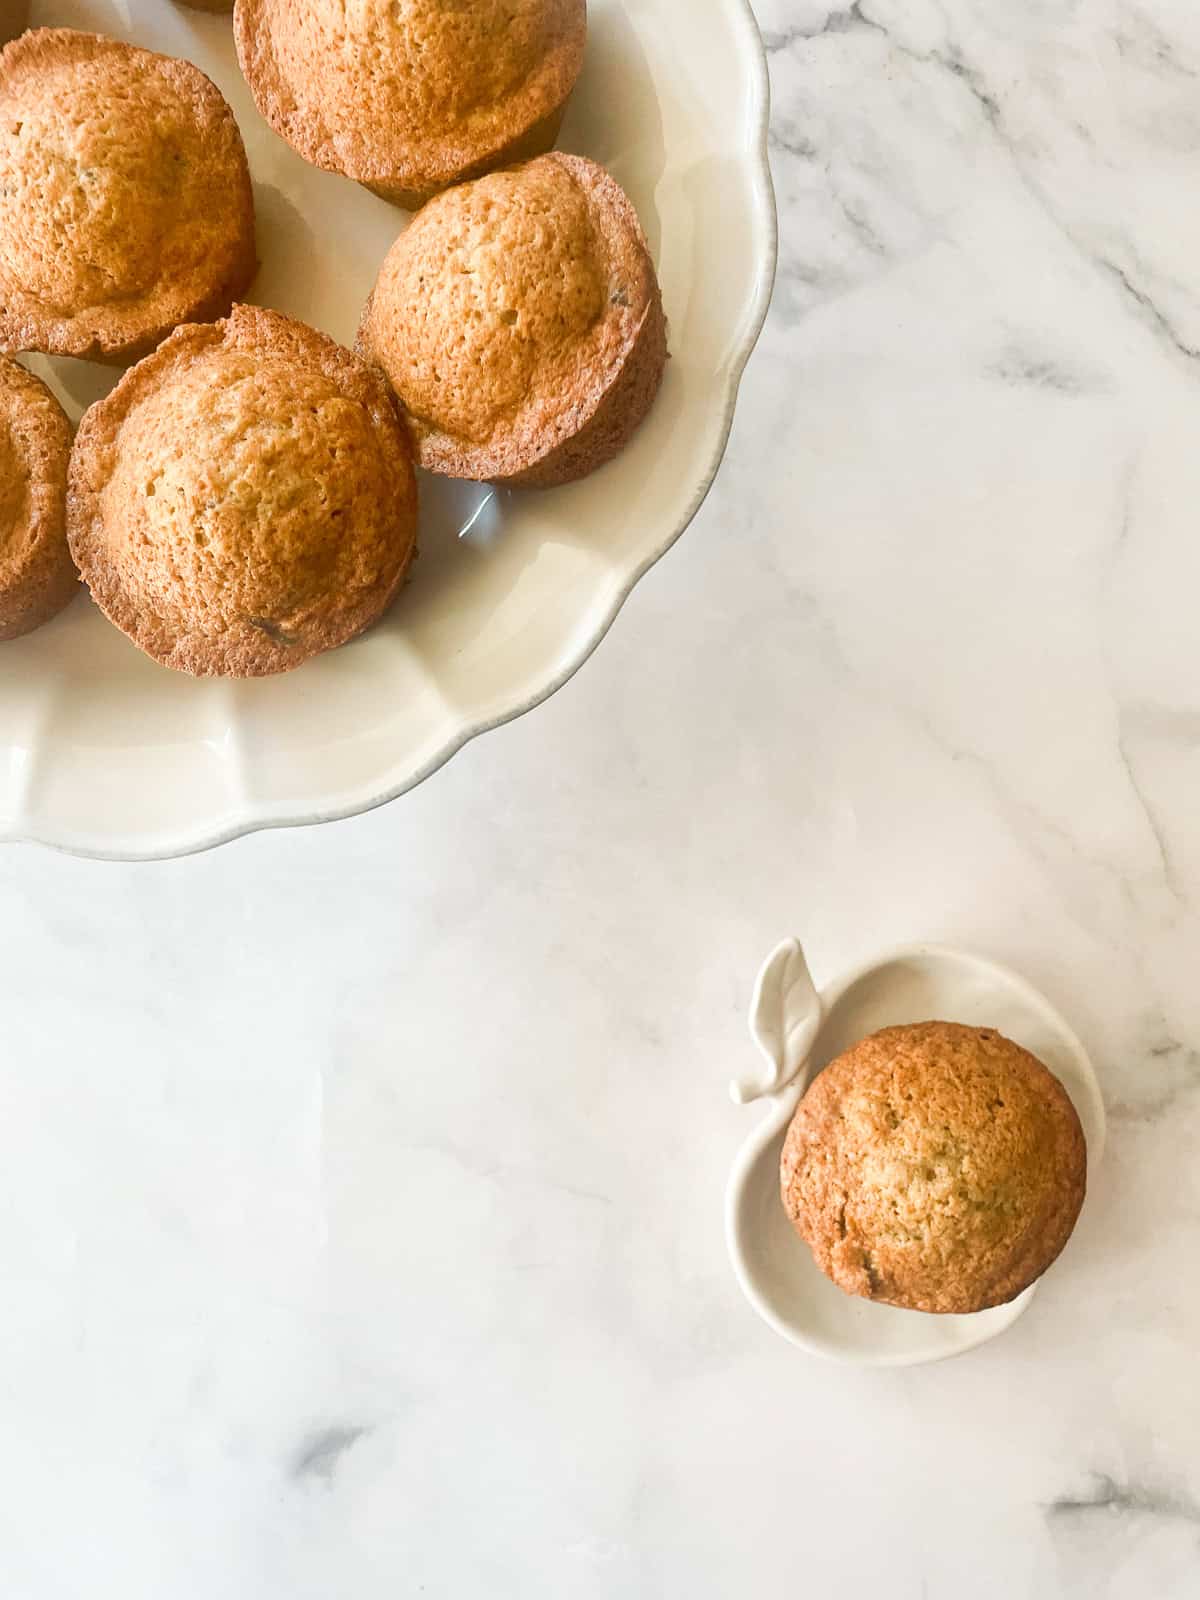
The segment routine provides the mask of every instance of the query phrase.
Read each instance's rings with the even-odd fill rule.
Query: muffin
[[[66,415],[47,387],[17,362],[0,355],[0,640],[9,640],[31,631],[62,609],[78,591],[78,577],[68,549],[65,527],[65,507],[70,428]]]
[[[666,325],[655,270],[633,207],[615,179],[589,160],[556,152],[452,190],[423,207],[386,256],[360,326],[357,348],[383,369],[410,414],[420,466],[450,476],[546,487],[583,476],[618,453],[640,425],[659,390],[666,359]]]
[[[281,672],[352,638],[379,617],[395,595],[415,552],[416,492],[409,440],[401,416],[382,377],[324,335],[279,313],[238,305],[223,323],[182,327],[84,415],[70,460],[68,534],[75,561],[99,606],[142,650],[166,666],[197,675],[255,676]]]
[[[101,37],[65,29],[34,29],[0,51],[0,350],[33,350],[125,364],[154,347],[174,326],[224,315],[256,271],[252,193],[244,149],[232,112],[214,85],[193,65]]]
[[[240,64],[258,108],[270,126],[308,162],[354,179],[391,201],[412,209],[443,188],[548,150],[555,142],[566,104],[581,67],[586,35],[586,0],[354,0],[236,0],[235,31]]]
[[[5,0],[3,14],[0,14],[0,46],[14,38],[28,26],[30,11],[30,0]]]
[[[782,1196],[787,1213],[823,1272],[850,1294],[901,1307],[936,1313],[971,1313],[1012,1300],[1039,1277],[1060,1253],[1075,1225],[1086,1191],[1086,1149],[1077,1113],[1061,1084],[1036,1057],[996,1032],[942,1021],[886,1028],[854,1046],[819,1072],[799,1104],[785,1140],[781,1164]]]

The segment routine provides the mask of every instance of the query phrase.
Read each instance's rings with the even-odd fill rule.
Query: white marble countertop
[[[418,791],[377,814],[318,831],[258,837],[203,857],[152,867],[105,867],[15,848],[0,854],[0,957],[5,982],[0,1233],[7,1310],[0,1322],[0,1589],[7,1600],[392,1600],[395,1595],[720,1600],[733,1595],[1172,1599],[1200,1593],[1200,982],[1200,657],[1195,638],[1200,569],[1200,15],[1178,0],[763,0],[776,95],[774,157],[783,228],[780,285],[717,488],[687,537],[641,586],[596,658],[544,709],[474,744]],[[1110,1145],[1075,1238],[1023,1321],[996,1343],[944,1366],[881,1374],[821,1365],[780,1342],[742,1302],[723,1251],[721,1190],[748,1119],[726,1100],[726,1078],[749,1065],[743,1018],[754,967],[777,937],[804,935],[819,978],[889,942],[928,936],[966,944],[1020,967],[1065,1011],[1094,1053],[1110,1105]]]

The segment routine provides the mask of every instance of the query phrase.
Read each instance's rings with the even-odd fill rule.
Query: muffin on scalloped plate
[[[609,173],[585,158],[554,152],[526,164],[456,188],[426,204],[400,236],[383,263],[360,325],[358,349],[382,368],[409,412],[420,466],[448,476],[546,488],[581,477],[616,456],[640,426],[658,393],[667,360],[666,324],[656,272],[632,203]]]
[[[409,439],[399,411],[381,375],[326,336],[278,312],[237,305],[226,321],[180,328],[85,414],[71,455],[67,529],[72,553],[99,607],[141,650],[162,664],[196,676],[251,677],[283,672],[358,635],[381,615],[396,594],[416,551],[416,488]]]
[[[413,210],[439,190],[551,149],[582,64],[586,35],[586,0],[480,0],[451,5],[434,0],[236,0],[235,35],[242,70],[258,108],[271,127],[308,162],[354,179],[387,199]]]
[[[71,433],[68,419],[49,388],[17,362],[0,355],[0,640],[10,640],[32,631],[64,608],[79,591],[78,576],[68,548],[65,527],[65,500]]]
[[[96,35],[68,29],[33,29],[0,51],[0,351],[38,351],[125,364],[154,348],[177,325],[221,316],[248,286],[256,270],[253,200],[245,152],[233,114],[214,84],[192,64]]]

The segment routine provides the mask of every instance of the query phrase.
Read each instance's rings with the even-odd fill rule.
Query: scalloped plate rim
[[[766,52],[750,0],[726,0],[740,17],[755,75],[751,88],[755,126],[746,151],[763,248],[753,294],[745,306],[746,330],[729,360],[724,377],[724,403],[713,450],[678,522],[657,546],[621,578],[593,633],[548,681],[531,694],[492,715],[464,724],[415,770],[355,793],[352,799],[308,810],[248,806],[211,824],[182,831],[177,838],[159,838],[143,848],[132,844],[110,845],[83,837],[30,829],[27,818],[0,825],[0,844],[29,844],[88,859],[131,862],[172,859],[205,852],[257,832],[315,826],[367,813],[396,799],[428,779],[472,740],[532,711],[566,684],[597,649],[639,581],[677,542],[703,505],[722,463],[733,422],[742,374],[761,334],[773,291],[778,253],[778,222],[768,153],[770,86]]]

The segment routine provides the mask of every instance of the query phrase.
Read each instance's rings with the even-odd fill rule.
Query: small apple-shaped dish
[[[781,1201],[779,1171],[782,1145],[795,1108],[814,1075],[858,1040],[888,1025],[935,1020],[995,1028],[1036,1055],[1060,1080],[1077,1110],[1086,1140],[1090,1184],[1106,1139],[1103,1102],[1094,1069],[1079,1039],[1045,998],[1018,974],[983,958],[948,947],[920,944],[892,950],[817,992],[798,941],[790,938],[777,947],[760,972],[751,1009],[751,1033],[767,1060],[770,1072],[763,1083],[738,1081],[730,1089],[738,1104],[765,1098],[769,1110],[736,1157],[726,1195],[726,1237],[734,1271],[748,1300],[774,1330],[811,1353],[863,1366],[904,1366],[942,1359],[980,1345],[1011,1326],[1031,1302],[1037,1283],[1007,1304],[969,1315],[933,1315],[874,1303],[845,1294],[818,1269],[804,1240],[794,1231]]]

